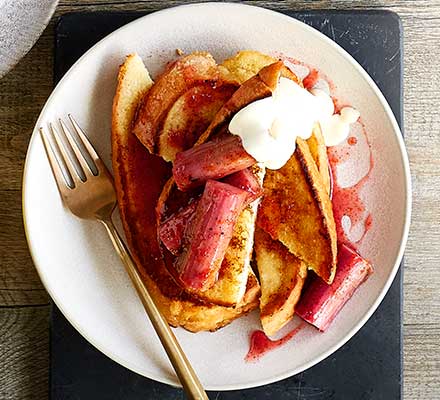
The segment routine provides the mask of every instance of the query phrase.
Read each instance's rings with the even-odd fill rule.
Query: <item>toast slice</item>
[[[286,247],[280,242],[271,238],[270,235],[265,232],[260,228],[257,228],[255,234],[255,252],[261,287],[260,310],[260,317],[264,332],[269,336],[273,335],[287,323],[294,315],[295,311],[295,307],[300,297],[307,273],[307,265],[297,257],[290,253]]]
[[[259,209],[257,221],[258,226],[271,235],[273,239],[280,240],[288,249],[292,253],[306,263],[308,267],[329,284],[333,281],[336,269],[337,247],[336,229],[332,209],[332,204],[307,143],[298,137],[296,150],[288,162],[280,170],[267,170],[265,175],[264,186],[265,193]]]
[[[134,119],[133,132],[152,154],[157,152],[157,141],[163,121],[167,113],[172,106],[181,95],[193,87],[201,84],[214,83],[218,80],[219,76],[218,68],[214,59],[209,53],[203,52],[196,52],[180,58],[169,65],[163,73],[159,76],[155,85],[151,87],[151,91],[145,92]]]
[[[240,303],[233,307],[226,307],[203,302],[184,292],[174,281],[164,264],[158,242],[155,207],[163,187],[171,175],[170,165],[161,158],[150,153],[139,141],[132,132],[132,123],[138,102],[145,96],[152,83],[147,70],[139,56],[132,54],[127,57],[119,72],[116,93],[113,104],[112,123],[112,161],[119,208],[129,248],[144,281],[150,293],[171,326],[180,326],[193,332],[209,330],[213,331],[227,324],[236,318],[258,307],[259,285],[254,274],[248,271],[245,293]]]
[[[193,87],[182,94],[172,105],[165,118],[157,140],[158,146],[158,154],[168,161],[174,161],[175,155],[179,152],[192,147],[199,137],[206,129],[216,113],[221,107],[232,95],[238,87],[236,84],[216,81]]]
[[[326,145],[325,144],[321,129],[319,124],[315,124],[312,135],[307,141],[308,146],[313,159],[314,160],[322,179],[323,184],[326,190],[329,195],[331,191],[331,181],[329,164]]]
[[[223,63],[219,66],[220,70],[228,79],[233,80],[241,84],[256,75],[263,68],[278,61],[277,59],[257,51],[251,50],[243,50],[245,51],[240,51],[234,56],[223,61]]]

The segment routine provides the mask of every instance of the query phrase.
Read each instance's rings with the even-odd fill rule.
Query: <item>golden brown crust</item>
[[[255,275],[249,275],[245,296],[240,304],[236,307],[224,307],[216,305],[204,304],[195,300],[182,300],[165,296],[161,291],[158,286],[148,275],[144,276],[145,282],[151,295],[152,295],[169,324],[175,327],[182,327],[191,332],[208,331],[214,331],[229,324],[235,319],[246,314],[255,309],[258,305],[258,298],[260,291],[259,285]]]
[[[113,105],[112,124],[112,159],[118,203],[129,248],[148,289],[170,324],[174,326],[181,326],[191,331],[214,330],[227,324],[236,318],[258,307],[259,286],[254,274],[249,274],[245,296],[241,303],[235,307],[224,307],[202,302],[184,293],[171,277],[163,264],[157,240],[156,215],[154,207],[165,182],[170,175],[170,167],[159,157],[149,154],[132,133],[131,128],[131,120],[135,112],[136,102],[148,89],[152,82],[139,56],[131,55],[121,67],[118,79],[118,85]]]
[[[268,336],[273,335],[287,323],[293,316],[295,311],[295,307],[300,297],[302,288],[307,274],[307,265],[295,256],[280,242],[271,238],[270,235],[265,232],[260,228],[257,228],[255,234],[255,252],[261,287],[260,310],[260,317],[264,331]]]
[[[330,284],[333,280],[336,268],[337,245],[335,224],[330,199],[306,142],[298,137],[295,153],[285,165],[279,170],[267,170],[264,182],[265,194],[259,209],[257,224],[275,239],[279,240],[294,254],[301,259],[325,281]]]
[[[147,149],[152,153],[156,153],[157,138],[160,128],[167,113],[177,99],[185,92],[194,86],[211,81],[215,81],[219,79],[219,73],[216,62],[210,54],[205,52],[195,52],[179,59],[172,63],[157,80],[151,90],[146,93],[139,105],[133,128],[133,132]]]
[[[243,50],[245,51],[240,51],[232,57],[225,60],[223,62],[219,67],[228,78],[236,81],[241,84],[256,75],[263,68],[278,61],[277,59],[253,50]]]
[[[299,84],[301,84],[300,80],[297,77],[293,72],[286,67],[282,61],[278,61],[265,67],[258,72],[259,77],[270,89],[272,93],[278,85],[279,80],[280,76],[290,79],[294,81]]]
[[[283,62],[278,60],[275,58],[254,50],[244,50],[238,52],[236,55],[223,61],[223,63],[219,66],[223,72],[230,79],[237,81],[240,85],[254,76],[259,75],[263,82],[273,90],[276,86],[280,75],[296,81],[299,85],[301,83],[294,73],[286,67],[285,67]],[[265,68],[270,66],[270,68]]]
[[[327,154],[327,150],[322,133],[321,129],[319,124],[315,124],[312,135],[307,141],[311,154],[316,164],[327,192],[330,194],[330,174],[329,163]]]

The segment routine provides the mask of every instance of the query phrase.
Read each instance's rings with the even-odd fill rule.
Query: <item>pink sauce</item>
[[[318,71],[316,69],[312,69],[308,75],[303,79],[303,84],[306,89],[309,90],[313,88],[317,82],[319,77]]]
[[[296,59],[292,57],[289,57],[283,54],[278,52],[273,52],[272,56],[278,59],[283,61],[288,68],[292,67],[288,64],[301,66],[306,67],[309,71],[309,75],[304,77],[303,85],[307,88],[311,88],[316,82],[320,78],[324,79],[328,84],[332,92],[335,87],[333,83],[323,72],[318,70],[312,66],[308,64]],[[333,99],[335,103],[337,99]],[[336,111],[340,110],[337,107]]]
[[[306,323],[302,322],[290,332],[280,339],[276,340],[272,340],[268,337],[267,337],[263,331],[259,330],[252,332],[250,339],[250,348],[245,358],[245,362],[255,362],[262,356],[268,352],[283,345],[291,339],[303,329],[306,325]]]
[[[352,136],[348,138],[347,141],[349,145],[353,146],[357,144],[357,138],[353,136]]]
[[[370,147],[364,127],[362,125],[362,140],[354,135],[350,135],[345,145],[334,147],[328,149],[330,166],[332,171],[332,200],[337,228],[338,240],[357,248],[364,237],[372,225],[373,220],[370,212],[366,208],[365,204],[360,194],[368,179],[373,167],[373,161]],[[358,147],[366,144],[368,146],[360,148],[364,154],[368,154],[370,164],[368,170],[364,176],[359,179],[357,183],[349,187],[342,187],[339,182],[336,172],[337,166],[355,157],[355,153],[359,151]],[[308,68],[309,74],[304,77],[303,83],[306,88],[310,88],[316,83],[318,79],[323,79],[328,83],[331,93],[335,88],[333,82],[324,74],[313,67],[303,62],[276,52],[274,56],[284,61],[288,67],[293,64]],[[343,106],[340,101],[332,96],[335,107],[335,112],[339,112]]]
[[[338,183],[337,166],[342,163],[349,161],[352,156],[352,151],[356,151],[356,146],[360,145],[358,138],[351,136],[347,139],[348,146],[331,148],[328,149],[330,167],[332,171],[332,199],[333,209],[337,232],[338,241],[342,243],[348,244],[357,249],[361,242],[372,225],[373,221],[372,216],[361,196],[361,192],[368,180],[373,167],[373,160],[370,147],[364,127],[362,126],[362,134],[368,147],[361,150],[368,151],[369,165],[367,172],[353,186],[343,187]],[[352,235],[353,230],[357,230],[357,235]]]
[[[337,230],[338,242],[350,245],[356,249],[359,245],[372,225],[373,221],[372,215],[368,210],[360,194],[368,179],[373,168],[373,160],[370,146],[364,126],[362,125],[362,135],[367,146],[363,151],[368,152],[369,162],[369,167],[365,175],[358,180],[354,185],[347,187],[343,187],[339,184],[336,170],[338,165],[348,161],[355,156],[356,147],[360,145],[359,137],[351,136],[346,140],[346,146],[342,145],[328,149],[329,162],[331,171],[330,177],[331,181],[331,189],[330,198],[332,199],[333,209]],[[255,362],[262,356],[268,352],[281,346],[291,339],[307,325],[303,322],[279,340],[272,340],[265,335],[263,331],[259,330],[254,331],[250,337],[250,347],[245,359],[248,362]],[[276,57],[286,62],[287,67],[289,63],[305,66],[310,70],[309,75],[305,77],[305,86],[310,87],[314,85],[319,78],[325,79],[329,85],[331,92],[335,87],[332,81],[323,74],[312,67],[296,59],[287,57],[282,54],[276,53]],[[350,239],[343,225],[343,217],[348,218],[352,227],[358,227],[360,223],[363,230],[359,238],[354,240]],[[336,114],[342,107],[338,99],[332,97],[334,104]],[[344,262],[347,260],[339,260],[339,263]]]

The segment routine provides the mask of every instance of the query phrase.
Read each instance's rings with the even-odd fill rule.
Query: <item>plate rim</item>
[[[182,8],[212,8],[210,7],[252,9],[260,12],[274,14],[279,18],[283,18],[307,31],[312,35],[317,36],[335,50],[364,78],[375,94],[384,110],[392,126],[394,135],[397,141],[404,174],[405,192],[404,222],[397,255],[390,273],[379,295],[367,311],[342,339],[318,356],[299,367],[264,379],[250,380],[243,384],[219,385],[206,385],[205,390],[222,391],[248,389],[273,383],[285,379],[302,372],[317,364],[335,352],[351,339],[365,324],[376,310],[387,293],[399,269],[408,238],[411,218],[412,204],[412,187],[409,160],[401,131],[393,112],[384,96],[374,81],[364,69],[351,55],[335,42],[316,29],[295,18],[277,11],[258,6],[236,3],[222,3],[208,2],[202,3],[185,4],[156,11],[136,19],[122,26],[100,40],[82,55],[69,69],[51,92],[42,109],[35,124],[29,143],[24,164],[22,186],[22,201],[23,221],[26,238],[32,260],[41,280],[52,300],[72,326],[91,344],[97,349],[115,362],[136,373],[147,378],[176,387],[182,386],[177,381],[169,379],[165,376],[152,373],[148,376],[127,360],[112,353],[111,349],[105,349],[92,338],[85,334],[79,325],[71,319],[68,312],[47,287],[45,276],[39,267],[37,251],[32,244],[26,218],[27,213],[26,202],[26,184],[29,166],[29,154],[38,134],[38,126],[43,115],[51,103],[55,93],[76,67],[85,58],[97,47],[114,35],[130,26],[152,18],[159,14],[173,13]]]

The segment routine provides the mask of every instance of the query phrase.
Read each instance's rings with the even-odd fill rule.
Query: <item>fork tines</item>
[[[84,132],[72,116],[69,113],[68,117],[73,128],[73,132],[67,126],[62,119],[58,119],[62,134],[51,122],[49,125],[51,140],[45,131],[42,126],[39,129],[48,158],[54,175],[58,185],[62,182],[72,189],[89,178],[99,175],[98,166],[99,158]]]

